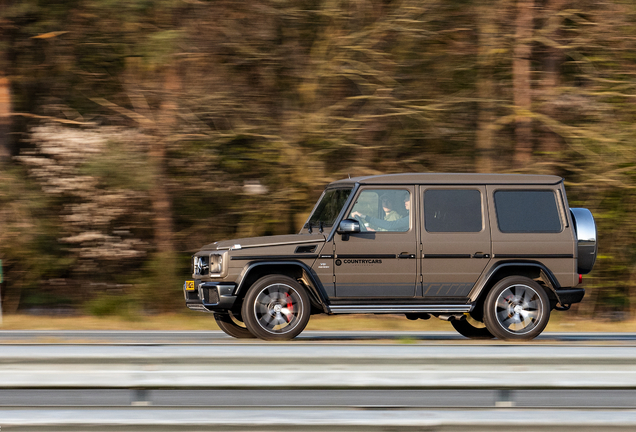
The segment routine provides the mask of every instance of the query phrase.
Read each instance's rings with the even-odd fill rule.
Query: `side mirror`
[[[349,219],[345,219],[340,222],[338,229],[336,233],[345,235],[347,234],[360,233],[360,224],[357,220]]]

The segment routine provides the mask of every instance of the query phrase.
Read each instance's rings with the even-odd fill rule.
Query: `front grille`
[[[209,256],[193,256],[193,272],[195,276],[204,276],[209,274]]]

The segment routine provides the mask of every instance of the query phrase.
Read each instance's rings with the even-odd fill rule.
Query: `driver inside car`
[[[386,216],[390,215],[393,220],[388,220],[376,218],[362,213],[359,211],[353,211],[348,217],[362,221],[367,231],[384,231],[403,232],[408,231],[410,222],[409,218],[410,206],[410,194],[407,193],[404,198],[404,207],[406,211],[406,216],[395,219],[394,214],[398,214],[396,211],[388,212],[386,208],[384,209]]]

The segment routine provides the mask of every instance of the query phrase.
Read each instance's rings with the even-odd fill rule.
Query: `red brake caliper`
[[[291,321],[291,315],[293,311],[293,306],[291,296],[288,294],[290,293],[285,293],[287,301],[287,308],[289,312],[289,315],[285,315],[286,318],[288,323]]]

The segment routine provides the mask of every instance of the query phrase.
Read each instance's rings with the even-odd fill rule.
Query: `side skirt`
[[[408,305],[366,305],[352,304],[350,305],[328,305],[329,313],[334,314],[349,314],[366,313],[385,314],[422,313],[464,313],[469,312],[473,309],[473,304],[451,305],[440,304],[436,305],[432,304]]]

